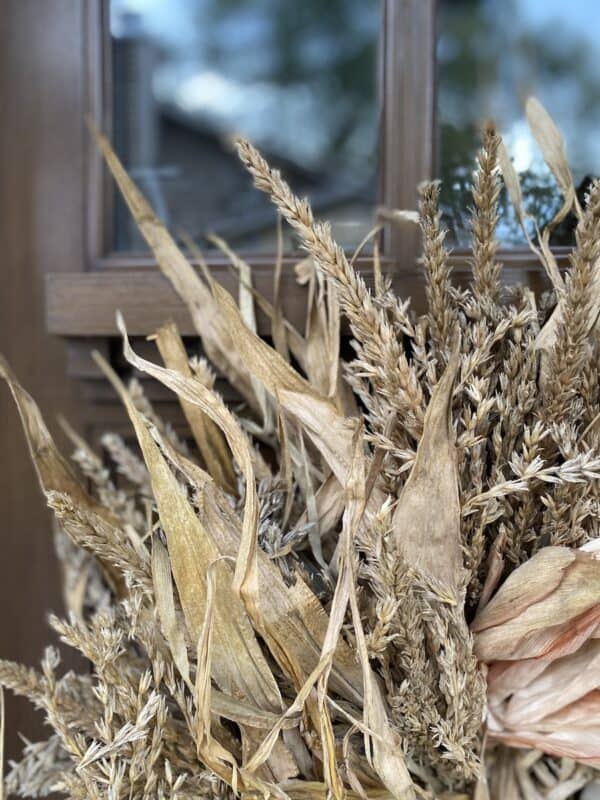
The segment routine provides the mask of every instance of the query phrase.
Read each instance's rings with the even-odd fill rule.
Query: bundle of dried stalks
[[[38,797],[55,790],[71,798],[189,798],[230,796],[296,798],[569,798],[591,780],[600,761],[600,564],[597,545],[600,460],[597,317],[600,306],[600,182],[592,186],[584,209],[577,202],[559,133],[539,103],[529,101],[530,123],[565,200],[560,216],[572,211],[579,218],[569,272],[561,276],[550,251],[547,230],[528,240],[552,280],[552,292],[537,300],[528,289],[503,287],[495,237],[501,173],[527,237],[531,228],[515,171],[494,128],[485,129],[473,185],[473,284],[460,288],[452,283],[435,183],[421,186],[420,219],[429,312],[418,319],[378,273],[372,294],[330,232],[247,141],[236,143],[242,162],[302,241],[308,257],[297,266],[298,279],[309,286],[306,330],[298,331],[252,287],[251,269],[214,236],[240,276],[238,304],[204,269],[201,278],[138,191],[102,135],[94,134],[135,220],[164,272],[188,306],[206,356],[245,401],[235,414],[214,390],[214,371],[204,359],[189,358],[175,325],[167,323],[154,335],[163,365],[145,360],[133,350],[119,316],[125,358],[134,369],[163,383],[178,396],[191,433],[188,445],[156,415],[137,380],[128,386],[96,355],[130,417],[137,441],[135,450],[113,433],[104,437],[105,461],[74,434],[76,471],[60,455],[35,404],[4,362],[0,369],[15,398],[43,490],[59,524],[58,550],[64,570],[68,618],[50,620],[63,642],[79,650],[92,666],[85,674],[60,673],[58,652],[48,648],[40,670],[0,661],[0,685],[28,698],[44,712],[52,733],[47,741],[27,744],[21,763],[11,765],[5,787],[21,796]],[[340,317],[344,315],[352,330],[355,358],[347,364],[340,357]],[[274,348],[256,335],[255,303],[271,319]]]

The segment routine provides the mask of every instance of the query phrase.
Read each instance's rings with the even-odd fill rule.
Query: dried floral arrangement
[[[34,402],[3,362],[0,370],[13,392],[44,493],[58,521],[57,541],[70,617],[50,620],[62,641],[84,654],[92,669],[60,674],[58,651],[48,648],[39,671],[1,660],[0,683],[41,708],[52,731],[47,741],[27,744],[21,762],[10,765],[5,788],[23,797],[42,797],[55,790],[74,800],[109,798],[287,797],[292,798],[568,798],[592,781],[600,764],[600,623],[598,314],[600,310],[600,183],[593,184],[583,208],[576,197],[560,134],[538,101],[530,100],[526,109],[533,133],[565,199],[557,222],[570,212],[578,219],[570,269],[562,276],[549,248],[550,229],[535,234],[510,160],[493,126],[485,128],[473,182],[471,285],[461,288],[452,283],[435,182],[421,186],[419,215],[429,311],[419,318],[394,294],[375,261],[375,289],[371,293],[329,231],[248,142],[237,141],[238,154],[260,190],[266,192],[307,249],[296,274],[309,287],[306,329],[301,333],[283,318],[277,297],[281,263],[275,268],[275,304],[253,291],[251,269],[217,238],[239,275],[239,303],[203,270],[197,273],[130,179],[104,137],[95,133],[108,165],[159,265],[188,306],[206,356],[245,401],[234,413],[214,390],[215,372],[204,357],[190,360],[174,323],[167,323],[154,335],[164,366],[136,355],[120,317],[125,359],[178,395],[194,443],[191,447],[158,417],[135,378],[128,386],[96,355],[128,412],[140,450],[109,433],[103,439],[111,468],[74,433],[76,470],[60,455]],[[538,298],[526,288],[502,286],[495,233],[502,178],[531,245],[551,280],[551,291]],[[355,355],[348,363],[340,358],[340,319],[350,324]],[[256,335],[255,306],[271,319],[273,347]]]

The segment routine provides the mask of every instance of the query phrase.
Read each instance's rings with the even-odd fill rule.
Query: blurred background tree
[[[585,2],[559,3],[554,0],[506,0],[502,3],[485,0],[442,0],[439,4],[437,61],[438,65],[438,101],[439,171],[443,181],[442,202],[447,222],[457,243],[466,243],[468,239],[469,188],[481,126],[487,117],[496,121],[521,177],[527,208],[540,222],[548,222],[560,207],[561,201],[555,182],[542,160],[524,120],[523,104],[529,94],[539,97],[555,119],[566,140],[568,156],[576,183],[585,189],[590,173],[600,174],[600,143],[596,132],[600,124],[600,73],[597,67],[597,45],[595,39],[600,23],[600,6]],[[504,192],[501,199],[501,238],[504,244],[522,244],[524,238]],[[553,242],[560,245],[571,240],[572,234],[567,223],[556,230]]]

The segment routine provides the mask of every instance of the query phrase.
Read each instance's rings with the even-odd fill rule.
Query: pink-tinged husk
[[[475,636],[475,652],[480,659],[488,664],[488,712],[487,723],[490,742],[499,741],[512,746],[534,748],[555,756],[569,758],[594,766],[600,766],[600,557],[597,546],[589,545],[578,550],[556,547],[546,547],[511,574],[488,604],[479,612],[472,625]]]

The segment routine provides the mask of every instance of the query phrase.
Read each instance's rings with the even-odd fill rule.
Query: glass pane
[[[528,129],[523,109],[525,99],[531,94],[540,99],[557,123],[565,139],[567,154],[579,192],[583,195],[591,177],[600,175],[600,81],[598,32],[600,28],[600,4],[579,0],[507,0],[501,3],[490,0],[441,0],[438,21],[438,132],[439,150],[438,173],[444,183],[442,191],[443,209],[455,243],[463,245],[469,242],[468,221],[465,211],[470,204],[469,187],[482,123],[486,119],[494,119],[520,174],[529,210],[540,222],[549,221],[561,203],[557,188]],[[503,195],[499,229],[500,240],[507,246],[524,244],[524,238],[507,200]],[[568,218],[553,234],[552,244],[567,244],[572,240],[573,220]]]
[[[111,0],[110,15],[113,57],[114,137],[116,150],[157,211],[175,234],[184,231],[200,242],[209,230],[224,236],[235,248],[271,253],[275,250],[275,214],[273,206],[252,185],[232,150],[231,136],[238,133],[250,139],[274,165],[281,169],[295,191],[309,196],[317,213],[331,219],[337,240],[349,247],[358,243],[371,225],[376,198],[377,109],[376,96],[376,50],[381,16],[380,0],[304,0],[298,3],[281,0]],[[121,201],[116,202],[114,248],[121,250],[141,250],[143,246]],[[296,249],[290,233],[286,231],[286,250]]]

